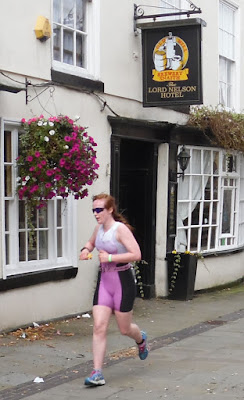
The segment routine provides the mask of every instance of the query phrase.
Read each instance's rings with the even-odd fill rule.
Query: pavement
[[[134,320],[143,330],[147,331],[151,350],[147,359],[142,362],[137,355],[137,350],[132,340],[120,334],[113,316],[109,329],[107,354],[103,371],[106,382],[105,386],[94,388],[88,388],[83,385],[84,379],[92,371],[92,330],[93,320],[90,312],[57,321],[49,321],[35,326],[23,327],[18,330],[0,335],[0,400],[15,400],[19,399],[40,400],[48,399],[59,400],[93,399],[144,400],[168,399],[173,400],[206,400],[244,399],[244,343],[243,339],[244,325],[244,284],[238,286],[213,292],[197,294],[189,301],[178,301],[166,299],[136,300],[134,310]]]

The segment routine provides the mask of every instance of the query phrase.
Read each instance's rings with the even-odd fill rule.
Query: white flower
[[[42,121],[38,121],[37,125],[40,126],[44,125],[43,124],[43,122]]]
[[[74,122],[77,122],[80,118],[80,116],[76,115],[74,118]]]
[[[51,121],[49,121],[49,126],[53,127],[54,125],[55,124]]]
[[[45,135],[44,140],[47,142],[49,142],[49,138],[46,136]]]
[[[55,130],[50,130],[49,133],[51,136],[55,134]]]
[[[22,182],[22,186],[25,186],[27,182],[23,181]]]
[[[69,149],[69,146],[68,145],[64,145],[64,149]]]
[[[21,177],[17,177],[16,181],[19,182],[21,179]]]
[[[28,181],[30,178],[30,176],[26,176],[25,179]]]
[[[46,126],[47,124],[46,120],[44,123],[43,121],[43,126]]]

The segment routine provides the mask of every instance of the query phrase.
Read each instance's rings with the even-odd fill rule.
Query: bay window
[[[206,252],[214,252],[236,248],[244,244],[244,239],[243,235],[244,227],[244,191],[243,187],[244,181],[243,176],[243,155],[236,153],[228,153],[223,150],[212,149],[193,147],[189,147],[191,158],[185,174],[184,180],[180,179],[178,187],[178,204],[177,227],[176,249],[179,251]]]

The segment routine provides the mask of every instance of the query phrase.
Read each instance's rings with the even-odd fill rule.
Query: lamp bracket
[[[145,12],[144,7],[150,8],[165,9],[165,7],[156,6],[152,6],[140,5],[134,4],[134,31],[136,34],[137,30],[137,20],[144,19],[153,19],[154,22],[158,18],[160,18],[172,16],[178,16],[185,15],[188,17],[193,14],[197,14],[202,13],[201,9],[194,4],[191,0],[187,0],[190,6],[189,10],[178,9],[178,11],[174,12],[162,13],[156,14],[149,14],[145,15]]]

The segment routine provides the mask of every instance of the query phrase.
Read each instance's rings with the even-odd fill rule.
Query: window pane
[[[76,0],[76,29],[81,31],[85,31],[86,30],[85,25],[85,1],[83,0]]]
[[[213,174],[218,174],[219,172],[219,153],[217,152],[213,152]]]
[[[59,0],[53,0],[53,10],[54,18],[54,22],[61,23],[61,1]]]
[[[192,228],[191,231],[190,246],[190,250],[193,251],[197,251],[198,239],[198,233],[199,229],[197,228]]]
[[[35,229],[37,226],[37,210],[34,208],[31,212],[31,222],[32,226],[31,227],[29,222],[28,227],[29,229],[34,227]]]
[[[212,219],[212,224],[215,224],[216,226],[217,222],[217,202],[213,202],[213,206]]]
[[[195,174],[200,174],[201,172],[201,151],[199,150],[193,150],[192,153],[192,173]]]
[[[53,32],[53,54],[54,60],[61,61],[61,27],[54,25]]]
[[[207,228],[203,228],[202,230],[201,245],[201,250],[207,250],[208,237],[208,233],[209,229]]]
[[[210,223],[209,219],[210,203],[204,202],[203,207],[203,219],[202,224],[206,224],[205,225]]]
[[[84,44],[85,38],[81,35],[77,34],[76,39],[76,65],[80,67],[84,67]]]
[[[46,231],[40,231],[39,234],[39,260],[48,259],[48,232]]]
[[[26,261],[26,236],[25,232],[20,232],[19,235],[19,261]]]
[[[204,197],[206,200],[210,200],[211,198],[211,178],[209,177],[207,181],[207,183],[205,187]]]
[[[47,228],[48,224],[47,215],[47,208],[43,208],[39,210],[39,228]]]
[[[61,200],[57,200],[57,227],[61,227],[62,225],[62,204]]]
[[[20,202],[19,200],[19,229],[25,229],[25,201],[21,200]]]
[[[231,231],[231,207],[232,191],[230,190],[224,190],[223,205],[222,225],[222,233],[230,233]]]
[[[219,179],[217,178],[213,178],[213,198],[214,200],[218,199],[218,195]]]
[[[11,143],[11,132],[7,131],[6,131],[4,133],[4,162],[12,162],[12,155],[11,148],[12,150]]]
[[[29,232],[28,235],[28,259],[29,261],[33,260],[37,260],[37,233],[36,231],[34,232]]]
[[[58,257],[62,257],[63,253],[62,255],[63,252],[62,249],[62,230],[58,229],[60,230],[57,230],[57,255]]]
[[[64,30],[64,34],[63,55],[63,62],[69,64],[73,64],[74,60],[73,59],[73,32],[66,30]]]
[[[12,166],[8,165],[4,167],[4,174],[5,192],[5,196],[7,197],[11,197],[12,195]]]
[[[200,203],[197,203],[195,208],[192,213],[192,223],[190,224],[195,225],[199,225],[199,215]]]
[[[74,0],[66,0],[64,1],[63,16],[63,24],[70,27],[74,28],[74,11],[75,13],[74,6]]]
[[[214,227],[212,227],[211,232],[211,237],[210,248],[213,249],[216,247],[216,228]]]
[[[5,201],[5,231],[9,231],[9,201]]]

